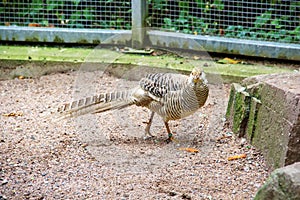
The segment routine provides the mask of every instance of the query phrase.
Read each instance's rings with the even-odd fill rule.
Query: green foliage
[[[267,0],[244,1],[204,0],[182,1],[154,0],[149,0],[150,5],[152,5],[152,9],[150,13],[152,21],[152,26],[159,27],[169,30],[192,34],[213,35],[224,37],[229,37],[245,39],[300,43],[300,35],[299,31],[300,23],[299,17],[300,7],[300,1],[289,1],[289,4],[283,3],[279,0],[265,1]]]
[[[96,0],[98,1],[90,0],[23,0],[21,3],[20,0],[13,0],[11,1],[0,2],[0,9],[1,13],[11,13],[0,17],[0,25],[9,24],[9,25],[26,26],[33,26],[49,27],[47,26],[56,27],[85,28],[101,28],[124,29],[131,29],[131,3],[127,1],[126,2],[119,0]]]
[[[254,23],[256,28],[261,28],[266,25],[269,20],[271,19],[272,15],[272,9],[270,9],[261,15],[257,17],[256,18],[255,22]]]
[[[265,0],[243,1],[207,0],[193,0],[189,1],[179,0],[175,1],[163,0],[147,0],[149,9],[149,15],[146,21],[149,26],[179,32],[190,34],[213,35],[224,37],[229,37],[247,39],[300,43],[300,22],[299,18],[300,6],[300,1],[289,1],[275,0],[269,1]],[[0,15],[0,25],[7,25],[28,26],[34,24],[44,27],[93,28],[116,29],[131,29],[131,1],[113,0],[23,0],[21,3],[20,0],[3,0],[0,4],[0,12],[5,14]]]

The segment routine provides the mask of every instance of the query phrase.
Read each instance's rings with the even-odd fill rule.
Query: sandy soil
[[[175,134],[177,142],[168,143],[164,141],[167,137],[162,121],[156,116],[151,132],[158,137],[148,140],[144,140],[144,129],[150,113],[146,109],[138,107],[132,107],[100,114],[83,116],[73,119],[53,122],[51,112],[64,102],[90,94],[107,91],[125,89],[137,84],[138,82],[115,78],[98,71],[96,72],[72,72],[65,74],[59,74],[49,75],[34,79],[19,79],[0,81],[0,89],[0,199],[252,199],[258,189],[266,179],[268,172],[261,154],[250,145],[242,138],[238,138],[231,134],[230,130],[223,128],[225,111],[228,98],[229,86],[221,84],[217,85],[210,85],[210,96],[205,106],[193,115],[178,121],[170,122],[170,126]],[[246,158],[229,161],[228,157],[246,153]],[[192,153],[182,149],[187,147],[196,148],[200,152]],[[8,116],[9,112],[18,116]]]

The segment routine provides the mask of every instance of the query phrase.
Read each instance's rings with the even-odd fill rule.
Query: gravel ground
[[[152,133],[158,135],[153,139],[144,140],[144,129],[150,113],[145,108],[135,107],[93,115],[87,115],[73,119],[54,122],[51,112],[64,102],[90,94],[134,86],[138,82],[121,79],[97,72],[72,72],[64,74],[53,74],[34,79],[19,79],[0,81],[0,154],[0,199],[252,199],[258,188],[262,185],[269,173],[261,154],[251,146],[242,138],[238,138],[231,134],[230,130],[223,128],[225,111],[228,98],[229,86],[221,84],[217,85],[210,85],[210,96],[205,106],[193,115],[178,121],[170,122],[170,127],[173,131],[177,141],[172,143],[166,143],[167,134],[161,120],[156,116],[152,129]],[[229,161],[228,157],[246,153],[246,158]],[[197,148],[198,153],[185,151],[181,148]],[[10,113],[18,116],[6,116]]]

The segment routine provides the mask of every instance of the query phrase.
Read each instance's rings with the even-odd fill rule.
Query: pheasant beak
[[[200,80],[200,78],[202,73],[198,74],[198,73],[193,76],[193,81],[195,84],[199,82]]]
[[[199,79],[199,77],[195,77],[193,80],[193,81],[195,84],[198,83]]]

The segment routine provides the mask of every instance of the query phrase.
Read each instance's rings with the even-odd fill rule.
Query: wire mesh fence
[[[263,0],[255,0],[251,1],[241,0],[237,1],[233,0],[195,0],[191,1],[169,0],[149,0],[149,16],[146,22],[152,27],[172,31],[176,31],[191,34],[212,35],[216,36],[258,40],[275,41],[298,43],[300,42],[300,1],[274,0],[269,1]]]
[[[122,29],[131,29],[131,1],[113,0],[12,0],[10,1],[4,0],[0,2],[0,25],[11,26],[47,27],[81,28]]]
[[[148,4],[148,16],[146,20],[147,26],[156,29],[180,32],[197,35],[207,35],[234,38],[286,42],[289,43],[300,43],[300,1],[290,0],[254,0],[250,1],[242,0],[193,0],[189,1],[173,0],[145,0]],[[132,9],[138,9],[132,6],[132,0],[2,0],[0,3],[0,26],[50,27],[106,29],[131,30]]]

